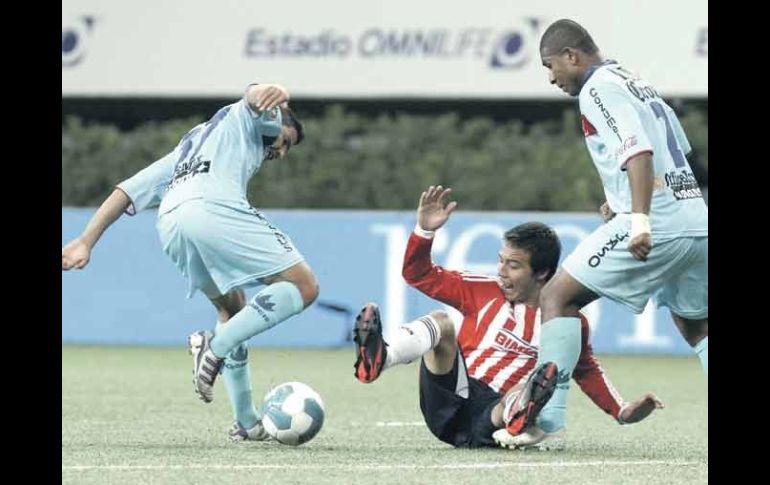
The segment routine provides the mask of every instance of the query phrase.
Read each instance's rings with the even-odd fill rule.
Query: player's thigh
[[[493,433],[502,427],[493,419],[493,414],[501,401],[501,396],[483,383],[474,379],[470,379],[470,402],[467,408],[467,415],[468,427],[470,431],[470,442],[468,446],[473,448],[480,447],[496,446],[496,443],[492,437]]]
[[[688,244],[681,249],[686,255],[682,262],[682,270],[667,281],[663,285],[655,295],[654,299],[658,307],[668,307],[671,312],[682,319],[682,324],[689,329],[702,327],[704,319],[707,326],[708,312],[708,237],[700,238],[682,238],[683,242]]]
[[[205,203],[205,217],[190,229],[199,253],[221,291],[227,292],[234,288],[259,284],[263,278],[279,274],[304,262],[304,258],[294,245],[290,238],[256,210],[247,210]]]
[[[163,251],[167,254],[182,274],[188,279],[188,297],[196,290],[199,290],[212,300],[222,297],[225,292],[221,291],[211,274],[201,254],[186,228],[199,214],[193,205],[184,204],[173,211],[169,213],[161,215],[156,223],[156,227]]]
[[[680,272],[686,252],[687,243],[677,239],[655,244],[646,261],[637,261],[628,250],[629,234],[626,222],[617,215],[616,218],[603,225],[582,241],[574,251],[565,259],[562,268],[589,290],[600,296],[605,296],[638,314],[643,311],[650,297],[672,277]]]
[[[465,446],[470,439],[469,431],[464,420],[464,410],[469,398],[468,376],[462,357],[458,355],[450,372],[445,374],[435,374],[429,371],[422,359],[420,364],[419,377],[419,386],[420,408],[427,426],[433,435],[441,440],[454,446]]]

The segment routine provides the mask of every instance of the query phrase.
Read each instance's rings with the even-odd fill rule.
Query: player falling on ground
[[[434,233],[446,223],[458,203],[445,201],[451,189],[431,186],[421,195],[417,213],[417,226],[408,241],[403,264],[403,276],[409,284],[430,297],[456,308],[465,317],[457,332],[447,312],[436,311],[396,328],[385,343],[378,307],[372,303],[365,305],[356,321],[354,332],[358,358],[355,364],[355,375],[363,383],[373,382],[387,368],[421,359],[419,380],[420,406],[427,426],[438,439],[457,447],[494,446],[496,442],[511,448],[524,447],[517,440],[534,438],[525,434],[512,441],[500,441],[500,436],[507,436],[506,425],[521,419],[527,406],[539,406],[545,403],[555,385],[553,364],[536,366],[541,327],[537,303],[541,289],[556,271],[560,254],[560,242],[554,231],[544,224],[532,222],[516,226],[505,233],[499,254],[498,278],[445,269],[432,263],[431,250]],[[632,403],[625,403],[606,377],[589,344],[589,328],[585,317],[581,317],[582,343],[580,360],[573,377],[594,403],[621,423],[638,422],[663,405],[653,394],[647,394]],[[564,447],[564,429],[555,433],[539,435],[533,447],[551,449]]]

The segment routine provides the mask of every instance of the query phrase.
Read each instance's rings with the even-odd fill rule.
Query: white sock
[[[400,325],[393,331],[389,337],[386,360],[384,368],[387,368],[397,364],[403,364],[411,362],[420,357],[438,345],[441,335],[439,326],[435,319],[430,315],[426,315],[414,321]]]

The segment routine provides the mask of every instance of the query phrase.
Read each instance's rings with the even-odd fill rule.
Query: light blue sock
[[[221,373],[228,396],[232,407],[234,419],[242,426],[247,429],[251,428],[262,418],[253,404],[250,371],[248,363],[248,348],[244,342],[228,354],[221,369]],[[218,321],[215,335],[220,332],[224,324]]]
[[[705,373],[708,378],[708,337],[705,337],[696,345],[694,349],[698,356],[700,360]]]
[[[566,423],[566,407],[571,375],[578,361],[581,350],[581,326],[579,318],[571,317],[558,317],[550,320],[541,326],[540,348],[538,358],[538,366],[546,362],[554,362],[558,368],[557,386],[552,397],[538,415],[537,423],[540,428],[547,432],[554,432],[565,427]]]
[[[221,357],[227,356],[231,352],[240,344],[245,342],[252,337],[261,333],[301,311],[304,306],[303,299],[297,286],[291,283],[283,281],[269,285],[256,294],[252,299],[248,301],[247,305],[227,322],[211,341],[211,349],[216,356]]]

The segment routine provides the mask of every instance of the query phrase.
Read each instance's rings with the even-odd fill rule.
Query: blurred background
[[[483,0],[459,4],[408,0],[368,1],[331,0],[181,2],[68,0],[62,3],[62,244],[76,236],[114,185],[170,151],[188,129],[213,115],[219,107],[236,101],[250,82],[282,83],[292,94],[291,105],[306,127],[306,140],[283,161],[265,163],[250,185],[249,199],[289,235],[318,275],[322,293],[314,307],[251,341],[254,346],[348,346],[352,315],[365,301],[379,301],[388,327],[442,306],[406,286],[400,276],[401,260],[420,192],[431,183],[453,187],[460,207],[434,243],[434,261],[450,268],[494,273],[501,233],[516,224],[535,219],[554,225],[563,240],[563,257],[601,222],[597,210],[603,199],[601,184],[583,142],[576,101],[549,84],[538,54],[539,36],[552,21],[565,17],[578,21],[590,32],[605,57],[616,59],[652,83],[676,111],[695,150],[689,161],[708,199],[708,113],[707,2],[702,0],[627,2],[553,0],[539,3]],[[185,281],[161,251],[154,226],[155,210],[120,219],[102,238],[86,271],[62,273],[62,339],[65,344],[127,344],[183,346],[188,332],[215,325],[214,309],[200,293],[185,301]],[[597,352],[691,355],[666,312],[649,308],[638,317],[603,299],[587,307]]]

